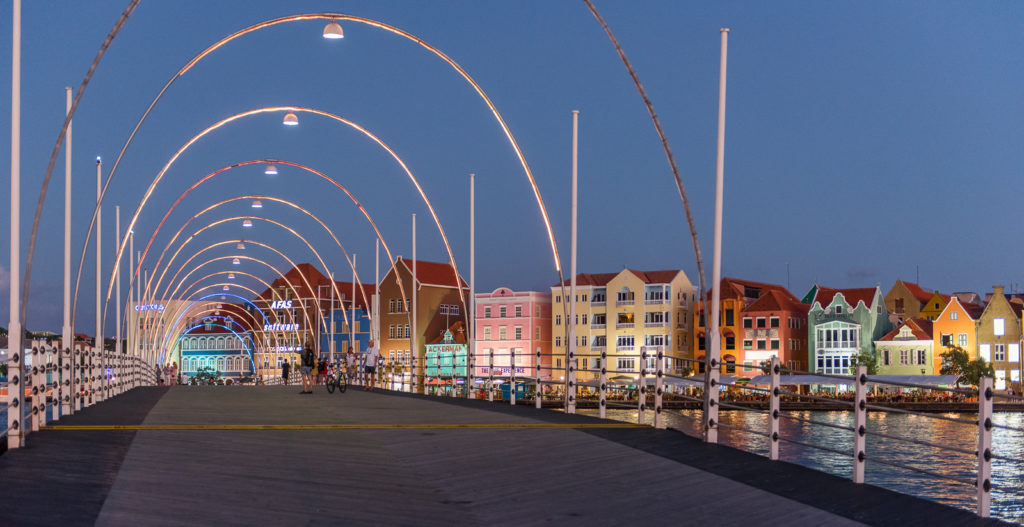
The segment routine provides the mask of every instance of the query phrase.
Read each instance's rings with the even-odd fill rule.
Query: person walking
[[[358,382],[357,375],[358,359],[353,350],[350,348],[347,353],[345,359],[346,372],[349,382],[354,383]]]
[[[284,384],[287,386],[289,383],[290,363],[286,360],[281,363],[281,376]]]
[[[313,370],[316,365],[316,356],[311,342],[308,338],[304,343],[304,348],[302,352],[300,370],[302,376],[303,388],[302,394],[313,394]]]
[[[364,391],[372,391],[375,382],[378,359],[380,358],[380,350],[375,344],[375,342],[371,340],[368,344],[368,348],[365,355],[364,378]]]

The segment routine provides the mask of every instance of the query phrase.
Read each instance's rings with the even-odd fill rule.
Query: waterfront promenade
[[[995,520],[980,520],[972,513],[904,495],[718,445],[708,445],[680,433],[531,408],[379,391],[370,394],[353,387],[347,393],[298,395],[299,387],[177,387],[139,388],[61,420],[52,427],[28,437],[28,447],[0,455],[0,525],[429,525],[440,524],[703,525],[997,525]]]

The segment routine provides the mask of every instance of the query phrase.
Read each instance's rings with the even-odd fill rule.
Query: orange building
[[[971,303],[961,303],[957,296],[952,296],[949,302],[933,324],[934,353],[933,364],[934,374],[939,374],[942,366],[941,354],[945,352],[951,347],[958,346],[967,352],[971,360],[978,358],[977,322],[984,310],[983,306]]]

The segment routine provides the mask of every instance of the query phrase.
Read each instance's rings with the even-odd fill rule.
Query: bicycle
[[[329,393],[334,393],[335,389],[338,389],[340,393],[344,393],[347,389],[347,377],[343,369],[332,367],[328,373],[325,381],[325,385]]]

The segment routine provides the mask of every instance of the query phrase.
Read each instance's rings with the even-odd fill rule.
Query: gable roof
[[[647,284],[664,284],[669,283],[682,271],[678,270],[640,271],[626,268],[628,269],[625,269],[635,275]]]
[[[900,280],[908,290],[919,302],[923,303],[928,301],[932,297],[932,293],[930,293],[923,288],[918,284],[904,281]]]
[[[451,333],[455,344],[466,344],[467,342],[466,333],[464,329],[464,323],[460,320],[451,325],[448,329]],[[426,343],[432,345],[441,344],[444,337],[444,331],[442,331],[440,335]]]
[[[877,292],[877,288],[861,288],[839,289],[831,288],[823,286],[818,286],[817,292],[811,304],[818,301],[823,308],[830,305],[836,295],[841,293],[849,305],[855,308],[859,301],[863,301],[865,305],[870,308]]]
[[[465,289],[469,286],[461,276],[456,279],[455,273],[450,263],[433,262],[421,260],[416,260],[416,279],[420,284],[456,288],[460,285]],[[400,264],[407,269],[410,275],[412,274],[412,263],[405,260],[400,256],[396,258],[396,265]]]
[[[743,312],[752,311],[790,311],[804,314],[808,313],[810,306],[801,302],[790,292],[784,289],[770,289],[762,294],[758,299],[742,310]]]
[[[576,276],[577,286],[604,286],[620,273],[578,273]],[[561,285],[567,286],[571,285],[571,278],[563,281]],[[558,287],[558,285],[554,285],[553,287]]]
[[[901,329],[905,326],[909,327],[913,335],[919,340],[933,340],[933,325],[932,321],[916,318],[908,319],[878,340],[883,341],[891,341],[899,334]]]
[[[949,302],[940,314],[939,317],[940,320],[947,310],[953,308],[954,304],[967,314],[972,320],[978,320],[986,306],[981,305],[968,302],[967,303],[961,302],[960,298],[954,294],[951,298]]]

